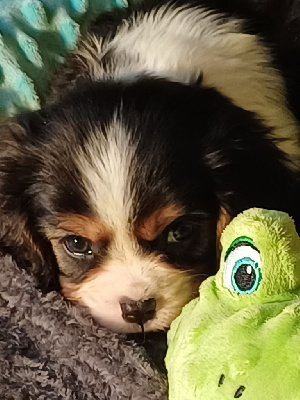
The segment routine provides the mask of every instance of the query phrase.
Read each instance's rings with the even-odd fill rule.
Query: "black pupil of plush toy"
[[[234,276],[234,277],[236,284],[240,290],[248,290],[252,288],[255,282],[255,272],[252,266],[248,264],[249,265],[241,265],[237,270]]]

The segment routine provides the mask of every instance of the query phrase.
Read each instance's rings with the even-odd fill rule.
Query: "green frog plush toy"
[[[166,358],[169,383],[169,400],[230,400],[238,398],[245,400],[300,400],[300,239],[291,218],[286,213],[259,209],[250,209],[234,218],[224,231],[221,238],[222,250],[219,270],[216,276],[208,279],[201,285],[199,298],[193,300],[183,310],[182,314],[173,322],[168,337],[169,346]]]

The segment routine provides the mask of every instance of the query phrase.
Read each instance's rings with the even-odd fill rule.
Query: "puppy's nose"
[[[125,301],[120,303],[121,308],[122,312],[122,316],[125,321],[131,323],[143,324],[149,320],[153,319],[155,314],[156,306],[156,301],[153,297],[144,301],[134,301],[129,299]]]

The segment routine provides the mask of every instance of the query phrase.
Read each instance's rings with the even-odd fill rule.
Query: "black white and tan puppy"
[[[239,212],[253,206],[289,211],[300,227],[299,194],[299,130],[292,74],[293,66],[282,54],[270,23],[260,32],[263,13],[253,11],[247,21],[247,8],[239,9],[238,4],[227,1],[227,11],[215,2],[200,1],[196,3],[175,2],[146,5],[101,16],[83,37],[76,52],[69,57],[64,67],[56,74],[48,103],[39,111],[22,115],[2,125],[0,159],[1,248],[11,253],[18,262],[38,274],[44,290],[61,289],[67,298],[87,306],[97,321],[114,330],[124,332],[159,330],[166,329],[188,301],[196,295],[200,282],[216,271],[219,234],[228,221]]]

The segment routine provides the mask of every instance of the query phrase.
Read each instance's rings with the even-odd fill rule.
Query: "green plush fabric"
[[[224,400],[238,398],[245,400],[300,400],[300,239],[291,218],[285,213],[258,209],[251,209],[235,217],[223,232],[221,240],[223,250],[221,255],[220,268],[216,276],[208,279],[201,285],[199,298],[195,299],[184,308],[182,313],[174,322],[168,335],[169,347],[166,359],[169,382],[169,400]]]
[[[87,23],[102,11],[118,7],[126,6],[126,0],[0,0],[0,117],[10,116],[22,111],[38,109],[45,96],[48,84],[55,67],[63,61],[66,54],[75,48],[79,36],[81,24]]]

